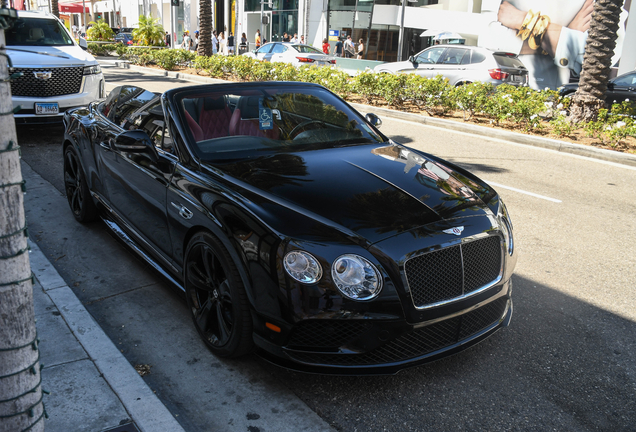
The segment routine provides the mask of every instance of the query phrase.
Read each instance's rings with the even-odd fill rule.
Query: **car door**
[[[150,252],[157,257],[168,260],[172,253],[171,242],[167,227],[166,210],[166,200],[167,186],[173,173],[176,159],[172,153],[162,150],[166,133],[165,122],[159,96],[146,92],[138,95],[128,101],[130,105],[137,106],[139,102],[149,99],[148,93],[154,97],[134,110],[123,106],[119,107],[119,115],[125,118],[117,117],[121,122],[120,133],[99,146],[102,169],[100,176],[107,192],[108,203],[124,224],[124,228],[138,240],[147,245]],[[131,130],[143,131],[156,148],[149,148],[144,151],[132,151],[117,145],[120,136]]]
[[[274,44],[269,43],[265,45],[258,49],[255,53],[256,59],[264,61],[270,61],[271,55],[271,51]]]
[[[606,94],[606,101],[608,104],[619,103],[628,99],[633,102],[636,101],[636,72],[626,74],[618,77],[613,80],[608,87],[608,90]]]
[[[271,51],[270,56],[270,62],[291,62],[290,57],[287,53],[288,49],[285,45],[279,43],[275,43]],[[291,57],[293,60],[293,55]]]
[[[409,71],[424,77],[430,78],[435,76],[434,69],[446,49],[445,47],[431,47],[414,56],[414,62],[412,62],[413,68]]]
[[[466,69],[466,66],[463,59],[470,56],[469,50],[459,47],[452,47],[445,50],[438,60],[436,64],[432,66],[432,76],[441,75],[449,79],[449,84],[454,86],[460,81]]]

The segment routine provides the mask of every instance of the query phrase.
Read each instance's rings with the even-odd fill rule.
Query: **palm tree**
[[[199,9],[200,22],[200,27],[199,42],[197,50],[198,55],[212,56],[212,43],[211,39],[212,33],[212,4],[211,0],[199,0],[200,10]]]
[[[0,414],[0,431],[28,430],[34,432],[44,431],[44,409],[42,401],[41,378],[33,302],[33,291],[27,244],[21,170],[14,119],[11,114],[12,106],[7,60],[0,56],[0,113],[7,113],[0,116],[0,200],[0,272],[0,401],[4,402]],[[5,45],[4,29],[7,22],[3,18],[0,22],[0,47]],[[30,413],[28,407],[33,407]]]
[[[140,43],[145,46],[161,46],[165,45],[165,36],[163,27],[158,23],[159,19],[153,19],[152,17],[140,16],[139,19],[139,27],[132,32],[133,40]]]
[[[94,41],[109,41],[114,38],[114,34],[112,30],[108,24],[103,20],[99,20],[96,22],[93,21],[88,24],[92,26],[87,30],[87,39]]]
[[[615,49],[621,9],[625,0],[596,0],[586,44],[583,66],[578,89],[572,100],[570,121],[574,123],[581,122],[596,121],[599,109],[604,108],[605,95],[609,78],[612,57]]]
[[[52,14],[59,18],[59,9],[58,0],[51,0],[51,10]]]

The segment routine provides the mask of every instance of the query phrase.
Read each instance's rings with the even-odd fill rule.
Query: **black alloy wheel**
[[[188,244],[185,261],[185,285],[187,302],[197,331],[212,352],[221,357],[237,357],[248,353],[252,347],[252,324],[246,292],[237,269],[229,255],[218,239],[206,232],[195,234]]]
[[[70,145],[65,148],[63,170],[64,168],[64,181],[67,199],[70,207],[76,220],[80,222],[85,223],[93,221],[97,214],[97,209],[92,199],[79,158],[74,148]]]

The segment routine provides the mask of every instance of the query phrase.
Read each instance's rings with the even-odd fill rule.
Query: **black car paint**
[[[414,308],[403,273],[404,262],[416,254],[458,243],[462,240],[451,234],[440,234],[441,230],[463,225],[467,235],[497,235],[493,221],[499,205],[497,193],[482,181],[459,167],[385,139],[383,144],[273,154],[258,160],[227,163],[200,163],[182,138],[188,136],[174,101],[181,89],[172,89],[161,96],[164,114],[173,138],[177,156],[150,145],[142,152],[119,149],[113,143],[124,130],[105,118],[94,103],[87,108],[70,111],[65,115],[65,145],[73,145],[77,149],[96,201],[108,209],[106,217],[114,217],[127,232],[183,288],[182,274],[185,248],[193,234],[205,228],[221,240],[237,266],[253,309],[254,339],[264,356],[288,367],[335,373],[352,368],[310,367],[286,359],[284,343],[295,324],[303,320],[329,318],[379,320],[390,328],[389,333],[367,338],[364,347],[347,347],[346,350],[369,349],[390,337],[407,332],[418,326],[462,313],[511,293],[510,278],[517,256],[505,254],[501,281],[485,291],[437,308],[420,310]],[[330,279],[331,262],[344,253],[357,253],[377,266],[384,279],[384,288],[378,298],[368,302],[349,301],[338,293]],[[305,285],[291,279],[277,263],[292,249],[303,249],[318,258],[326,274],[317,284]],[[418,180],[417,165],[408,160],[391,160],[379,154],[387,151],[396,154],[407,152],[420,161],[443,167],[457,184],[463,184],[462,196],[455,196],[430,182]],[[358,374],[378,369],[388,373],[430,360],[477,342],[508,322],[511,306],[504,321],[460,344],[416,359],[377,368],[356,368]],[[361,191],[387,190],[367,211],[356,212],[357,205],[366,203]],[[265,328],[265,321],[281,327],[280,334]],[[193,215],[189,219],[179,214],[183,206]],[[404,210],[397,216],[394,211],[396,203]],[[328,176],[336,163],[337,176]],[[297,168],[290,172],[290,161]]]
[[[614,103],[620,103],[627,100],[631,101],[632,104],[636,102],[636,84],[632,83],[632,85],[622,85],[616,81],[631,75],[636,79],[636,72],[632,71],[621,75],[614,78],[609,81],[606,93],[605,94],[605,100],[606,106],[610,107]],[[571,96],[578,90],[579,84],[578,82],[572,83],[565,84],[558,89],[560,96]]]

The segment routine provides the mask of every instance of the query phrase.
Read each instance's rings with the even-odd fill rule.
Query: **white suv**
[[[22,73],[22,76],[11,79],[12,100],[14,108],[21,107],[14,115],[17,124],[26,123],[50,123],[61,122],[64,112],[68,109],[85,105],[104,96],[104,78],[99,65],[93,56],[86,51],[86,41],[80,38],[80,46],[75,42],[60,20],[48,13],[18,11],[18,18],[11,29],[5,30],[7,52],[11,61],[10,74]]]

